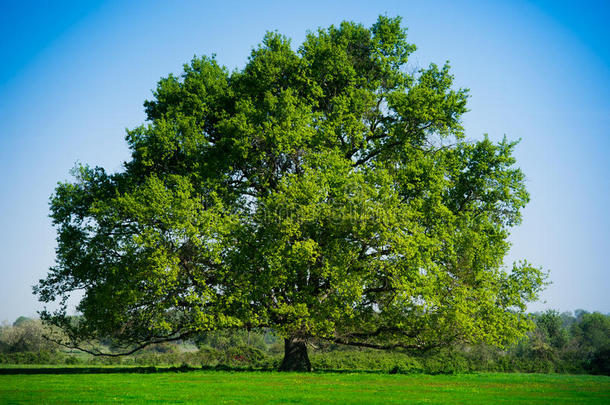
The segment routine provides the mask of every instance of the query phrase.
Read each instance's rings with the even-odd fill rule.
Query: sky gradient
[[[34,316],[41,306],[31,292],[31,286],[44,276],[54,260],[55,234],[48,216],[48,200],[57,182],[70,179],[69,172],[76,162],[105,167],[109,171],[117,171],[129,156],[123,137],[126,130],[144,122],[143,103],[162,76],[179,71],[195,55],[217,54],[217,60],[231,69],[243,67],[252,48],[259,43],[267,30],[276,30],[291,38],[296,49],[308,31],[350,19],[370,27],[379,14],[400,15],[409,30],[409,40],[419,48],[409,61],[412,68],[450,61],[457,86],[470,88],[469,113],[463,118],[469,139],[479,139],[487,132],[492,139],[522,139],[516,150],[518,164],[526,174],[532,202],[525,208],[523,224],[512,231],[513,246],[506,263],[523,259],[550,271],[551,283],[540,302],[530,306],[530,310],[556,309],[562,311],[581,309],[610,313],[608,252],[610,248],[610,101],[610,25],[610,3],[601,1],[576,2],[548,1],[379,1],[347,2],[312,1],[306,2],[265,1],[249,2],[74,1],[62,2],[2,1],[0,8],[0,225],[0,321],[14,321],[19,315]]]

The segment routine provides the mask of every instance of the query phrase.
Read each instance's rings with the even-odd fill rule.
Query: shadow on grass
[[[61,374],[102,374],[125,373],[137,373],[142,374],[180,372],[207,371],[246,372],[273,372],[278,370],[270,368],[234,367],[223,365],[194,367],[186,365],[181,366],[165,367],[148,366],[142,367],[42,367],[36,368],[32,367],[16,368],[0,368],[0,375]],[[386,374],[388,373],[380,370],[368,370],[320,369],[312,371],[312,373],[334,373],[345,374],[352,373],[375,374]]]
[[[44,374],[101,374],[124,373],[138,373],[142,374],[178,372],[188,372],[206,370],[229,371],[271,371],[249,368],[244,368],[221,366],[214,367],[210,366],[195,367],[184,365],[177,367],[176,366],[168,367],[145,366],[141,367],[67,367],[63,366],[59,367],[43,367],[37,368],[33,367],[15,368],[0,368],[0,375]]]

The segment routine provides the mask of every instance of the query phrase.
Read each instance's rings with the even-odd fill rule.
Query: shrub
[[[464,354],[463,354],[451,349],[443,349],[429,354],[422,358],[425,372],[431,374],[453,374],[469,372],[471,371],[470,365]]]

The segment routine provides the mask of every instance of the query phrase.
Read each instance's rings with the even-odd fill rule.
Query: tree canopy
[[[460,120],[467,109],[468,90],[454,88],[449,66],[432,65],[416,71],[407,60],[416,47],[407,42],[400,18],[381,16],[371,28],[350,22],[308,33],[303,44],[295,51],[287,38],[275,32],[267,33],[242,70],[229,71],[213,57],[195,57],[180,76],[170,75],[160,80],[151,100],[144,102],[148,122],[126,133],[131,158],[119,173],[108,173],[100,167],[77,166],[73,181],[58,184],[50,203],[52,220],[58,232],[56,264],[34,289],[42,302],[60,301],[59,311],[42,311],[43,319],[64,329],[74,345],[110,336],[131,350],[152,343],[185,338],[199,332],[223,328],[271,328],[286,338],[287,357],[300,358],[283,368],[308,368],[304,343],[314,338],[364,347],[423,349],[459,342],[488,342],[501,345],[523,334],[532,325],[525,315],[526,303],[536,298],[544,283],[544,272],[524,262],[504,268],[510,226],[520,223],[520,212],[528,200],[522,172],[515,166],[514,141],[467,140]],[[82,315],[76,323],[66,315],[66,299],[76,293],[82,297],[77,308]]]

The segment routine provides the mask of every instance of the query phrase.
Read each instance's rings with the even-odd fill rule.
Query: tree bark
[[[285,352],[283,360],[279,368],[280,371],[311,371],[312,369],[310,361],[308,357],[306,342],[304,340],[293,338],[285,338]]]

